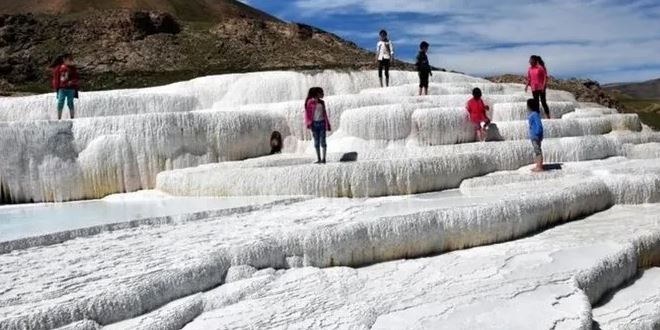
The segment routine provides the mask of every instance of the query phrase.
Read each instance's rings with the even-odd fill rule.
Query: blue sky
[[[412,60],[422,39],[431,43],[430,59],[433,65],[480,76],[504,73],[525,73],[529,54],[543,55],[552,74],[561,77],[588,77],[603,82],[641,81],[660,77],[660,0],[561,0],[539,1],[505,0],[246,0],[249,4],[287,21],[307,23],[337,34],[366,48],[373,49],[377,41],[377,32],[382,28],[387,29],[395,45],[396,56],[404,60]]]

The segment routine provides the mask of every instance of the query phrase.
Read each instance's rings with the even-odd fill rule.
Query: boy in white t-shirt
[[[377,56],[378,68],[380,82],[380,86],[383,87],[383,70],[385,73],[385,86],[389,86],[389,70],[392,58],[394,54],[394,50],[392,42],[388,38],[388,34],[384,29],[379,32],[380,39],[377,44],[377,48],[376,52]]]

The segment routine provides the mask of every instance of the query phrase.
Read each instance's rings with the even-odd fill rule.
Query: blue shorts
[[[75,89],[61,88],[63,89],[58,89],[57,94],[57,109],[58,111],[62,111],[66,102],[67,105],[70,110],[74,110],[74,100],[76,91]]]

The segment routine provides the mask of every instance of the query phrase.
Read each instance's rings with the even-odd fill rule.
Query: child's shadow
[[[550,164],[544,164],[543,167],[544,171],[561,170],[562,170],[563,163],[552,163]]]

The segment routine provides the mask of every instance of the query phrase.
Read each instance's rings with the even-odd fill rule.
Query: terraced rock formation
[[[60,0],[52,1],[32,0],[24,1],[0,0],[0,95],[10,95],[20,92],[43,93],[50,91],[50,72],[48,66],[54,57],[64,52],[72,52],[82,75],[82,89],[87,91],[109,89],[155,86],[212,74],[270,70],[284,70],[361,69],[375,66],[372,54],[335,35],[304,24],[284,22],[236,0],[160,0],[120,1]],[[394,65],[400,68],[411,66],[397,61]]]
[[[76,201],[153,188],[158,196],[246,198],[238,207],[88,226],[75,222],[65,230],[0,240],[0,329],[598,329],[647,329],[659,323],[655,268],[660,262],[660,134],[643,125],[636,115],[576,100],[569,92],[549,91],[552,119],[543,121],[547,131],[543,146],[549,171],[531,173],[532,147],[526,136],[526,96],[520,84],[499,84],[459,74],[442,72],[433,75],[429,96],[416,96],[416,73],[393,71],[391,88],[380,88],[374,71],[300,73],[279,71],[205,77],[154,88],[81,94],[77,120],[53,121],[52,94],[0,100],[0,155],[0,189],[3,203]],[[330,163],[314,165],[311,137],[302,120],[303,99],[311,86],[323,86],[334,130],[329,137]],[[464,108],[473,87],[481,87],[494,119],[489,142],[476,142]],[[269,134],[277,129],[284,137],[284,153],[269,157]],[[339,162],[342,153],[358,151],[356,162]],[[16,212],[46,205],[7,206]],[[153,192],[111,196],[128,200]],[[245,196],[270,196],[250,201]]]

